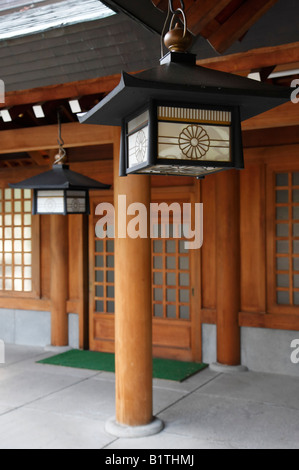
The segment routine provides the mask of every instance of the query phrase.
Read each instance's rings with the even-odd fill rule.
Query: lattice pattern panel
[[[9,292],[24,292],[28,293],[32,291],[32,218],[31,214],[32,210],[31,190],[9,189],[0,189],[0,291]]]
[[[104,238],[106,239],[96,239],[95,242],[95,313],[103,313],[114,314],[115,307],[114,304],[114,239]]]
[[[191,320],[191,276],[190,255],[189,251],[185,249],[185,242],[177,238],[172,239],[164,239],[152,240],[153,266],[152,265],[153,275],[153,314],[155,318],[173,319],[182,320]]]
[[[276,300],[277,304],[282,305],[299,306],[299,172],[285,172],[276,174],[275,198],[275,233],[276,241],[275,248]]]

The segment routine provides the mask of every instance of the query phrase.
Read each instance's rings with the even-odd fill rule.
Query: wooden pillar
[[[114,202],[116,218],[115,259],[115,344],[116,366],[116,423],[127,426],[143,426],[151,423],[153,419],[152,412],[152,303],[151,280],[151,247],[150,238],[144,239],[118,238],[118,195],[124,195],[127,199],[127,207],[132,203],[142,203],[147,207],[149,216],[150,194],[150,177],[139,175],[119,178],[119,171],[120,129],[115,129],[114,156]]]
[[[52,346],[68,346],[68,321],[67,310],[68,288],[68,217],[63,215],[51,215],[51,302],[52,306],[51,315]]]
[[[216,286],[217,292],[217,362],[224,365],[233,366],[240,365],[240,329],[238,323],[238,318],[240,306],[240,204],[239,172],[233,170],[228,170],[218,174],[216,182],[216,257],[217,282]]]
[[[89,279],[88,258],[89,254],[88,251],[89,229],[89,215],[82,215],[81,218],[82,223],[81,228],[81,246],[82,254],[80,258],[79,267],[80,272],[82,277],[82,288],[79,293],[80,311],[81,313],[79,319],[79,344],[81,349],[89,350]]]

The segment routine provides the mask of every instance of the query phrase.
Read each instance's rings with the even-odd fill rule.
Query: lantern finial
[[[193,38],[190,32],[188,31],[186,17],[184,11],[184,4],[185,3],[181,2],[182,6],[183,7],[176,10],[173,10],[170,0],[170,10],[173,15],[170,25],[170,28],[164,39],[165,46],[172,52],[179,52],[183,53],[188,51],[192,44]],[[184,28],[181,27],[179,23],[176,23],[175,27],[173,27],[175,18],[180,15],[183,17],[184,24]]]

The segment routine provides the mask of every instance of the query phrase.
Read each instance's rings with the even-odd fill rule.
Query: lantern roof
[[[102,183],[78,173],[70,170],[68,165],[57,164],[53,166],[52,170],[40,174],[15,184],[10,184],[11,188],[25,189],[58,190],[99,190],[110,189],[111,186]]]
[[[264,112],[290,101],[292,89],[260,82],[244,77],[206,68],[196,65],[196,56],[189,53],[183,53],[169,52],[161,61],[159,66],[147,70],[133,75],[123,72],[119,85],[80,120],[81,123],[120,126],[124,117],[128,116],[144,106],[152,99],[171,103],[173,105],[180,103],[191,103],[197,105],[240,106],[240,113],[242,121]]]

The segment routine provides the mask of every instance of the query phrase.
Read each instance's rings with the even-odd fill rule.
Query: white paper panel
[[[191,160],[198,161],[219,161],[228,162],[231,160],[230,141],[230,127],[226,126],[215,126],[178,123],[159,122],[158,127],[158,158],[169,159]]]
[[[129,168],[133,167],[147,161],[148,157],[148,125],[142,129],[128,137],[128,146]]]
[[[37,212],[40,214],[49,214],[47,213],[56,214],[64,214],[64,200],[63,191],[38,191],[37,196]]]

